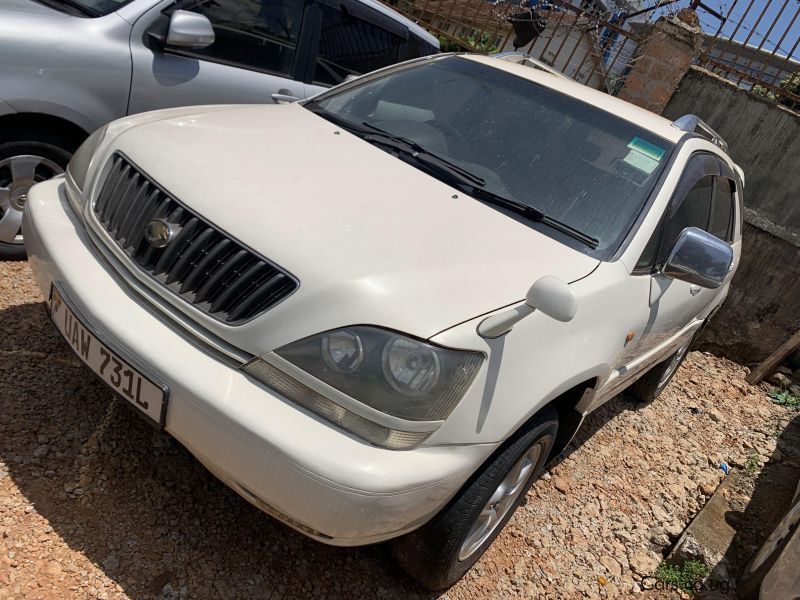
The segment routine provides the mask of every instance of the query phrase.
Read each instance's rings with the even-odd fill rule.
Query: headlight
[[[354,326],[313,336],[281,348],[275,352],[277,359],[256,360],[245,366],[245,371],[315,413],[377,445],[397,449],[407,449],[420,443],[451,413],[470,385],[483,359],[482,353],[447,349],[389,331],[367,326]]]
[[[67,187],[67,194],[72,205],[78,211],[83,204],[85,199],[83,193],[85,189],[87,175],[93,158],[96,151],[102,142],[106,133],[107,127],[103,126],[90,135],[78,149],[74,154],[67,167],[66,175]]]

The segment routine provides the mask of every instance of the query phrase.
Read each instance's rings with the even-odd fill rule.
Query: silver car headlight
[[[319,334],[281,348],[274,353],[277,358],[256,359],[243,368],[246,372],[308,409],[376,445],[394,449],[409,449],[423,441],[449,416],[472,382],[483,360],[482,353],[444,348],[394,332],[367,326],[354,326]]]
[[[96,151],[104,139],[108,126],[103,126],[89,136],[73,155],[67,167],[66,174],[66,186],[67,196],[73,208],[79,213],[85,201],[85,189],[87,181],[87,175]]]

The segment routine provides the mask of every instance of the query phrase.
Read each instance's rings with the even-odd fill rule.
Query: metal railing
[[[769,99],[800,109],[800,61],[797,53],[800,42],[800,3],[796,0],[731,0],[723,4],[724,10],[717,12],[708,9],[701,0],[692,0],[691,7],[697,9],[704,31],[704,41],[701,55],[697,62],[701,66],[717,73],[739,86]]]
[[[636,49],[649,35],[653,22],[660,17],[687,8],[693,9],[699,17],[703,33],[703,44],[696,63],[763,97],[796,108],[800,108],[800,31],[800,0],[416,0],[383,0],[440,37],[444,49],[489,53],[519,49],[581,83],[613,93],[619,89],[636,58]]]
[[[583,8],[567,0],[503,0],[492,2],[484,0],[385,0],[395,8],[439,37],[445,50],[464,50],[485,53],[519,50],[527,53],[579,82],[613,93],[619,89],[634,59],[636,48],[649,31],[655,8],[675,3],[680,0],[662,0],[643,10],[611,12],[597,8]]]

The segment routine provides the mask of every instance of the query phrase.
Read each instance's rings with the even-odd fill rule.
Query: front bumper
[[[57,282],[67,293],[74,306],[91,320],[86,325],[100,327],[119,353],[149,367],[171,389],[164,427],[213,473],[254,505],[315,539],[334,545],[350,546],[378,542],[411,531],[432,517],[497,446],[493,444],[423,447],[404,452],[381,449],[354,438],[306,412],[219,359],[156,310],[127,284],[131,279],[117,273],[92,242],[79,218],[74,215],[65,197],[63,180],[57,179],[37,185],[29,192],[23,229],[30,263],[41,291],[48,298],[51,283]]]

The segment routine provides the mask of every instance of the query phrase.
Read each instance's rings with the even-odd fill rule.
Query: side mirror
[[[208,18],[200,14],[183,10],[176,10],[171,15],[164,45],[177,48],[198,49],[206,48],[215,42],[215,35],[212,25]]]
[[[482,337],[490,339],[496,338],[509,332],[515,324],[537,310],[560,322],[567,322],[573,319],[577,311],[578,303],[574,293],[567,283],[554,276],[547,275],[542,277],[535,282],[528,291],[525,298],[525,304],[486,318],[478,326],[477,331]]]
[[[549,275],[540,278],[532,285],[526,295],[526,304],[555,319],[562,322],[568,322],[573,319],[577,311],[577,300],[572,289],[562,280],[554,276]]]
[[[661,271],[662,275],[669,278],[684,281],[707,288],[716,289],[723,284],[733,262],[734,257],[732,248],[729,244],[698,228],[690,227],[683,230],[671,250]]]

